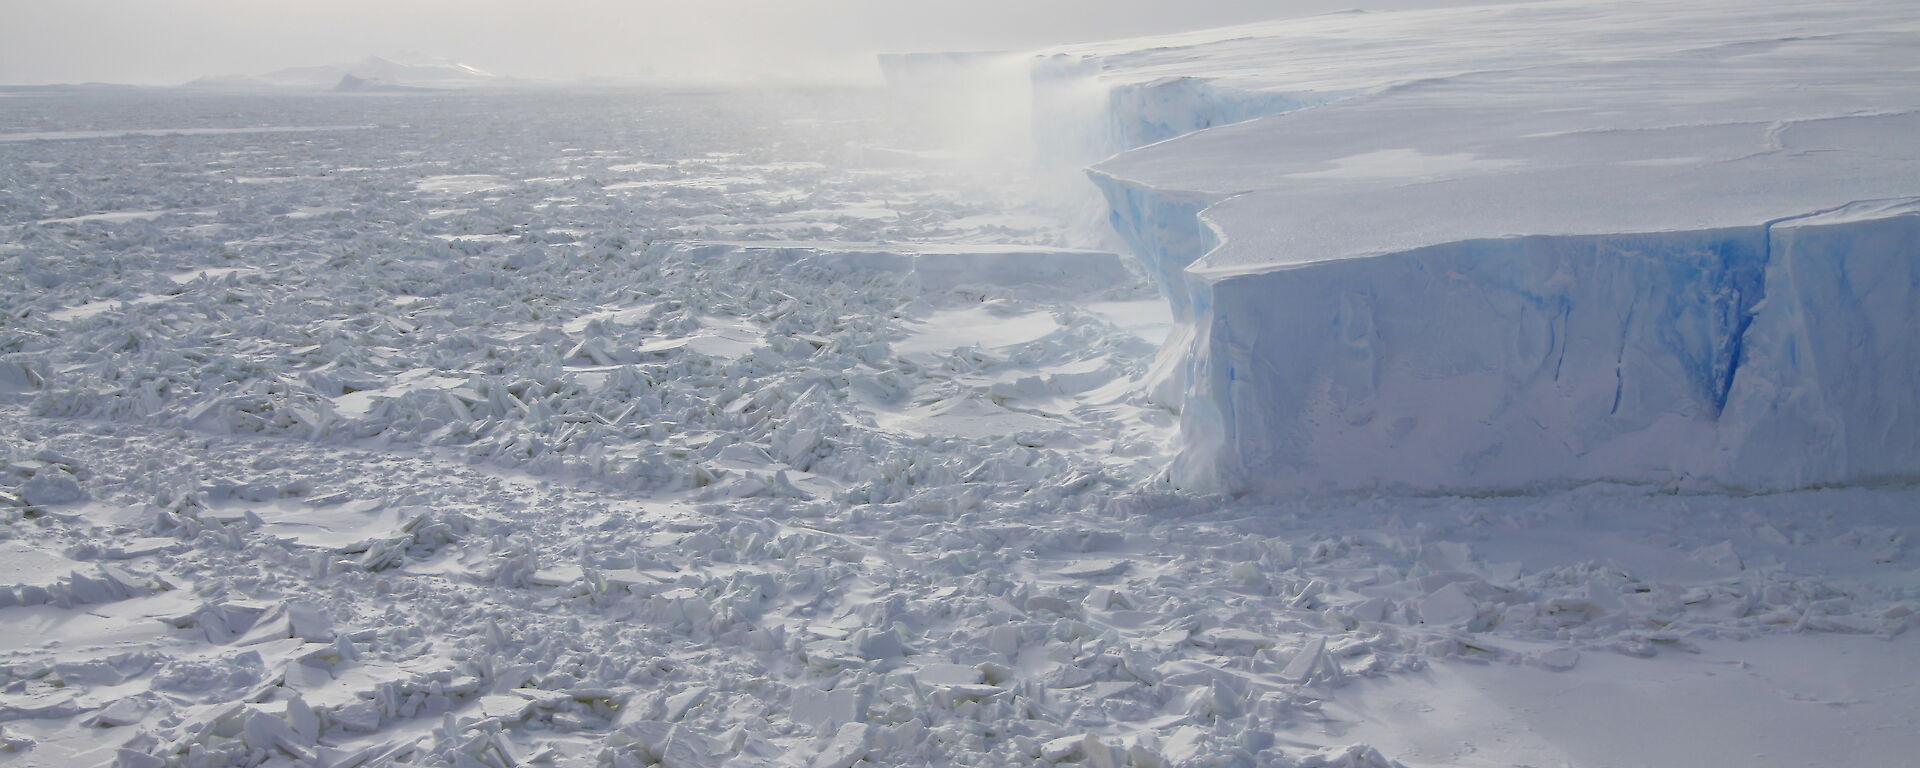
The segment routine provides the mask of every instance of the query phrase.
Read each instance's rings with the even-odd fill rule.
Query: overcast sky
[[[540,78],[665,76],[677,78],[730,79],[763,75],[848,78],[872,74],[872,54],[883,51],[1011,49],[1180,30],[1362,6],[1437,4],[1442,0],[679,0],[45,0],[0,0],[0,83],[23,84],[94,81],[170,85],[205,75],[259,73],[286,67],[343,62],[406,51],[455,59],[499,74]]]

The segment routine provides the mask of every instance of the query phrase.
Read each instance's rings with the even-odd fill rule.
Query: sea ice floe
[[[414,184],[420,191],[452,194],[459,195],[493,191],[507,188],[508,184],[507,180],[498,176],[487,174],[457,174],[453,175],[432,176],[420,179]]]

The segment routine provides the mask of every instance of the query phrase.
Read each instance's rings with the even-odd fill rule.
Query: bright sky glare
[[[89,81],[171,85],[205,75],[246,74],[410,52],[453,59],[500,74],[531,78],[650,77],[695,80],[778,78],[864,79],[874,77],[873,54],[885,51],[1014,49],[1204,27],[1349,8],[1463,4],[1442,0],[945,0],[262,0],[0,0],[0,84],[33,84]]]

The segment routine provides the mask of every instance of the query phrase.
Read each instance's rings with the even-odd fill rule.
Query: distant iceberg
[[[390,57],[370,57],[356,62],[292,68],[256,75],[231,75],[200,78],[185,84],[189,87],[216,89],[293,89],[350,91],[444,89],[496,84],[504,80],[501,76],[452,60],[412,54]]]

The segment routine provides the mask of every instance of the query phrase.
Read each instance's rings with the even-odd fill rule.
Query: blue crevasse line
[[[1617,415],[1624,391],[1624,381],[1625,353],[1632,324],[1632,320],[1640,299],[1636,292],[1623,319],[1619,336],[1620,340],[1616,355],[1615,371],[1616,379],[1616,386],[1609,415]]]
[[[1755,308],[1766,296],[1766,270],[1771,260],[1772,234],[1770,224],[1763,229],[1759,254],[1749,269],[1732,273],[1733,307],[1734,315],[1724,367],[1716,384],[1712,400],[1716,417],[1723,412],[1730,396],[1735,379],[1744,360],[1745,348],[1745,337],[1757,314]]]
[[[1734,390],[1734,381],[1747,354],[1747,328],[1751,328],[1760,302],[1766,299],[1766,268],[1772,261],[1774,223],[1766,223],[1761,229],[1759,248],[1750,252],[1731,242],[1722,252],[1726,290],[1731,295],[1726,306],[1726,348],[1713,383],[1713,412],[1716,418],[1726,410],[1726,403]]]
[[[1724,411],[1740,366],[1744,361],[1744,336],[1754,320],[1755,307],[1765,295],[1765,271],[1769,257],[1764,230],[1758,244],[1749,237],[1727,237],[1711,243],[1704,253],[1677,253],[1659,257],[1663,263],[1656,275],[1661,284],[1681,289],[1664,297],[1668,303],[1654,329],[1655,336],[1680,365],[1712,418],[1717,418]]]
[[[1556,357],[1553,377],[1556,382],[1560,380],[1567,350],[1567,341],[1565,337],[1570,329],[1572,308],[1570,303],[1563,299],[1559,301],[1558,323],[1549,325],[1553,333],[1549,349],[1559,351]]]

